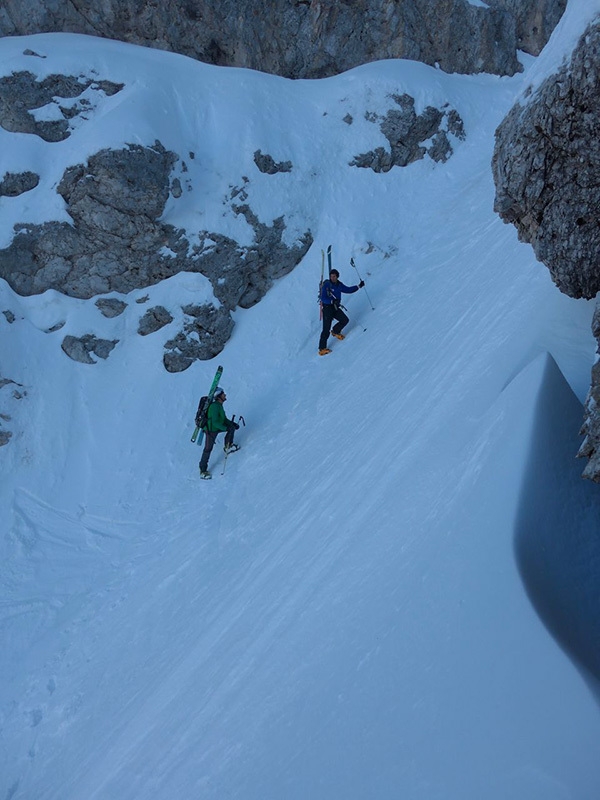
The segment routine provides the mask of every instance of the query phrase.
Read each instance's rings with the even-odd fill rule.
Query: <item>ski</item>
[[[322,258],[321,263],[321,276],[319,286],[319,290],[318,299],[320,311],[320,320],[322,320],[323,312],[323,305],[321,299],[321,293],[324,280],[324,274],[325,254],[324,250],[321,250],[321,254]]]
[[[330,244],[327,249],[328,270],[328,274],[330,274],[332,267],[332,247]]]
[[[217,370],[207,396],[205,396],[200,399],[195,419],[195,428],[191,438],[191,442],[200,445],[202,441],[204,431],[201,429],[200,422],[202,413],[209,408],[208,407],[213,399],[214,393],[218,385],[223,372],[223,366],[218,366]]]

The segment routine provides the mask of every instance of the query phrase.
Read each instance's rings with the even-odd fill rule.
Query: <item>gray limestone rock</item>
[[[70,120],[89,111],[90,100],[84,97],[78,102],[71,102],[90,89],[108,96],[121,90],[124,86],[106,81],[98,81],[61,75],[52,75],[40,81],[31,73],[23,70],[0,78],[0,126],[10,132],[34,134],[49,142],[63,141],[70,136]],[[44,107],[53,108],[53,113],[45,116],[56,118],[38,119],[30,112]]]
[[[0,274],[19,294],[28,295],[54,289],[70,296],[86,299],[113,291],[123,293],[153,285],[182,271],[199,272],[211,281],[216,298],[229,310],[239,305],[246,308],[259,301],[275,280],[293,269],[312,245],[312,236],[308,230],[292,247],[283,242],[285,221],[281,216],[270,225],[263,224],[246,204],[233,206],[234,213],[242,215],[254,231],[254,240],[250,246],[241,246],[227,237],[206,231],[199,231],[198,243],[191,246],[183,231],[160,221],[170,190],[170,172],[178,157],[157,142],[153,148],[133,144],[122,150],[104,150],[91,157],[87,163],[66,169],[58,189],[73,220],[73,225],[58,222],[18,226],[11,245],[0,252]]]
[[[272,175],[281,172],[290,172],[292,169],[292,161],[276,162],[270,155],[262,153],[260,149],[254,152],[254,161],[259,170],[263,173]]]
[[[572,297],[593,298],[600,288],[600,269],[597,256],[600,246],[600,228],[597,221],[598,187],[600,180],[600,96],[597,91],[600,74],[600,24],[589,29],[574,51],[571,62],[543,83],[534,96],[514,107],[498,129],[492,166],[496,188],[495,209],[505,221],[515,224],[520,239],[531,244],[538,259],[547,265],[557,286]]]
[[[588,462],[582,476],[600,484],[600,301],[597,301],[592,324],[592,331],[598,343],[597,351],[599,355],[591,370],[591,385],[585,402],[584,413],[584,421],[580,433],[584,438],[578,453],[578,457],[587,458]]]
[[[597,89],[600,78],[600,21],[595,21],[579,40],[570,60],[554,75],[546,79],[536,92],[514,107],[498,129],[492,166],[496,188],[495,209],[505,221],[515,225],[520,239],[531,244],[538,259],[549,268],[552,278],[561,291],[573,297],[594,298],[600,289],[600,227],[597,214],[600,179],[600,96]],[[585,437],[579,455],[590,459],[583,475],[600,483],[600,361],[592,368],[591,387],[586,403],[582,433]],[[600,343],[600,311],[596,310],[592,331]]]
[[[490,7],[505,10],[515,18],[518,49],[535,56],[540,53],[563,14],[567,4],[567,0],[485,0]]]
[[[127,307],[127,303],[121,300],[114,298],[100,298],[94,302],[104,317],[109,318],[113,318],[122,314]]]
[[[8,393],[2,392],[0,396],[4,408],[14,400],[19,400],[26,396],[26,392],[20,384],[13,380],[8,378],[4,378],[0,376],[0,392],[9,386],[18,387]],[[12,431],[8,429],[5,423],[11,422],[12,418],[11,414],[2,411],[0,414],[0,447],[8,444],[13,435]]]
[[[39,184],[39,176],[31,171],[26,171],[21,173],[6,173],[0,183],[0,196],[15,197],[33,189]]]
[[[379,173],[389,171],[393,166],[405,167],[428,154],[434,161],[447,161],[453,152],[448,133],[458,139],[465,139],[465,134],[462,119],[455,109],[441,110],[428,105],[420,115],[415,112],[415,100],[408,94],[392,96],[397,107],[391,108],[382,119],[369,111],[366,116],[368,121],[380,123],[380,128],[389,143],[389,151],[382,147],[356,156],[350,163],[350,166],[369,168]]]
[[[326,3],[321,0],[299,0],[283,3],[276,0],[204,0],[197,4],[186,0],[140,0],[134,4],[118,0],[104,0],[101,4],[87,0],[69,3],[40,0],[4,0],[0,9],[0,36],[52,31],[80,32],[178,52],[217,65],[244,67],[296,78],[318,78],[344,72],[360,64],[380,59],[405,58],[439,65],[443,71],[469,73],[487,72],[510,76],[521,69],[516,49],[538,53],[565,8],[566,0],[490,0],[485,4],[472,4],[465,0],[408,0],[382,3],[378,0],[348,0]]]
[[[174,198],[178,199],[182,196],[183,192],[180,179],[178,178],[174,178],[171,184],[171,193]]]
[[[172,322],[174,317],[162,306],[156,306],[147,310],[140,320],[138,326],[138,334],[145,336],[159,330]]]
[[[8,310],[5,310],[2,312],[8,322],[11,324],[15,322],[16,318],[12,311]]]
[[[98,362],[90,356],[92,353],[98,357],[104,359],[108,358],[109,354],[118,342],[118,340],[109,340],[101,339],[92,334],[87,334],[81,337],[66,336],[63,341],[61,346],[63,351],[72,359],[84,364],[94,364]]]
[[[172,339],[165,343],[165,352],[163,362],[166,370],[171,373],[185,371],[195,360],[208,360],[214,357],[222,350],[229,338],[233,329],[234,323],[228,310],[222,307],[218,308],[211,304],[203,305],[187,305],[182,309],[186,315],[187,319],[182,330]]]

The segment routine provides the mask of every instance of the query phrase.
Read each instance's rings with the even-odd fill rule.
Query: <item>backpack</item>
[[[208,396],[203,396],[200,400],[196,414],[195,421],[196,426],[202,430],[205,430],[207,425],[207,415],[210,404]]]

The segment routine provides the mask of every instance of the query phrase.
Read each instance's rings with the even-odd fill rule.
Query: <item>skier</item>
[[[226,393],[221,387],[217,387],[213,396],[213,400],[208,409],[206,426],[204,427],[205,435],[205,442],[199,467],[201,479],[208,479],[212,477],[208,469],[208,461],[217,437],[220,432],[225,432],[224,451],[227,455],[240,449],[233,441],[235,432],[240,427],[236,422],[227,418],[224,411],[223,405],[226,400]]]
[[[332,351],[326,346],[330,333],[339,340],[345,339],[342,330],[350,320],[341,308],[341,293],[354,293],[365,285],[362,279],[358,285],[348,287],[339,280],[339,271],[335,269],[330,269],[329,280],[324,281],[321,288],[320,298],[323,312],[323,327],[319,342],[319,355],[326,355]],[[338,320],[332,330],[331,325],[334,319]]]

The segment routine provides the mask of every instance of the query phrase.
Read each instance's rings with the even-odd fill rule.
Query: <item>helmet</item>
[[[219,386],[215,389],[215,391],[213,395],[213,399],[215,399],[222,394],[225,394],[225,392],[223,388]]]

